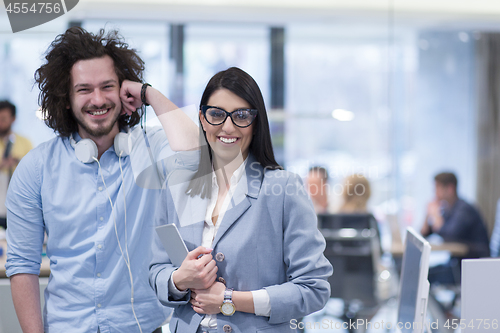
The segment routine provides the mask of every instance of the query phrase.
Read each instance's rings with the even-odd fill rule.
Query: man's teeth
[[[226,138],[220,137],[220,140],[224,143],[231,144],[229,143],[233,143],[238,139],[236,138]]]
[[[107,113],[107,109],[102,110],[90,111],[91,114],[95,116],[102,115],[106,113]]]

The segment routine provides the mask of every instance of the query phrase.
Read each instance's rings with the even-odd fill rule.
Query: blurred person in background
[[[472,258],[489,256],[489,244],[487,231],[482,218],[478,210],[468,203],[458,197],[457,192],[457,177],[452,172],[444,172],[434,176],[435,184],[435,198],[427,205],[427,215],[420,233],[425,237],[433,233],[437,234],[442,237],[445,242],[457,242],[466,244],[469,247],[468,258]]]
[[[343,199],[343,203],[338,211],[341,213],[368,213],[367,203],[371,195],[370,183],[363,175],[359,174],[354,174],[347,177],[344,182],[342,195]]]
[[[490,253],[492,257],[498,257],[500,254],[500,198],[497,203],[495,222],[494,228],[491,236],[490,247]]]
[[[392,276],[396,276],[396,272],[394,267],[391,262],[384,261],[380,260],[383,247],[390,248],[390,242],[384,245],[384,239],[388,240],[390,231],[386,225],[385,227],[383,221],[379,221],[373,216],[372,211],[368,209],[368,202],[371,196],[371,185],[367,178],[362,174],[356,173],[346,177],[342,185],[342,196],[343,202],[338,211],[341,215],[360,215],[354,219],[348,219],[351,221],[364,221],[367,215],[370,216],[370,228],[375,228],[377,236],[372,238],[370,242],[371,246],[370,260],[373,260],[374,265],[373,270],[373,278],[376,282],[374,286],[374,292],[380,300],[389,298],[397,292],[394,288],[395,282],[391,277],[385,278],[381,277],[382,272],[390,271]]]
[[[314,206],[315,212],[319,214],[333,213],[334,210],[331,201],[331,197],[329,193],[328,178],[328,173],[326,168],[319,166],[314,166],[309,169],[308,175],[306,180],[307,186],[307,190],[310,196]]]
[[[28,153],[32,148],[32,144],[28,139],[17,134],[12,131],[12,126],[16,119],[16,106],[6,100],[2,100],[0,103],[0,165],[0,227],[7,228],[6,216],[7,212],[5,205],[6,194],[10,180],[14,171],[22,157]]]

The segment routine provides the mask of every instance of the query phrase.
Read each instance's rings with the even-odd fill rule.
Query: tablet
[[[171,261],[174,266],[180,267],[183,261],[188,254],[188,250],[175,224],[169,224],[156,227],[156,231]]]

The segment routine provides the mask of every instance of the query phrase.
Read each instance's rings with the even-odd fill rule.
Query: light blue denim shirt
[[[118,245],[114,222],[115,215],[119,240],[125,252],[125,207],[126,213],[127,242],[134,285],[134,307],[143,332],[152,332],[164,322],[170,311],[159,303],[148,282],[149,264],[152,256],[151,245],[154,234],[153,221],[156,201],[160,193],[160,189],[147,189],[138,185],[137,179],[144,179],[143,169],[152,164],[144,138],[139,134],[132,138],[133,153],[121,159],[123,171],[123,182],[119,165],[119,159],[112,146],[100,158],[105,185],[97,163],[85,164],[77,160],[68,138],[58,137],[40,145],[23,158],[16,170],[11,182],[7,197],[8,219],[7,239],[8,243],[7,276],[22,273],[39,274],[45,230],[48,236],[46,247],[47,256],[50,260],[51,275],[45,293],[45,307],[43,313],[45,332],[98,332],[139,332],[131,307],[131,285],[127,268]],[[184,163],[181,154],[173,154],[169,147],[162,129],[147,132],[153,154],[157,160],[170,156],[168,160],[156,163],[163,176],[172,168]],[[107,192],[115,206],[113,215]]]

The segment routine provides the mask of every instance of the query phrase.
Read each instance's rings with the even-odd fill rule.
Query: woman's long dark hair
[[[220,89],[226,89],[230,91],[247,102],[252,109],[258,109],[258,114],[254,122],[253,137],[248,150],[253,154],[258,162],[266,169],[283,169],[275,160],[272,144],[267,114],[262,94],[255,80],[246,72],[236,67],[232,67],[214,75],[208,83],[203,93],[200,104],[200,110],[202,105],[207,105],[209,99],[214,92]],[[206,138],[206,134],[200,124],[200,140],[201,152],[199,169],[192,179],[186,192],[191,196],[199,195],[203,198],[207,197],[210,198],[211,193],[212,155],[212,151]]]

